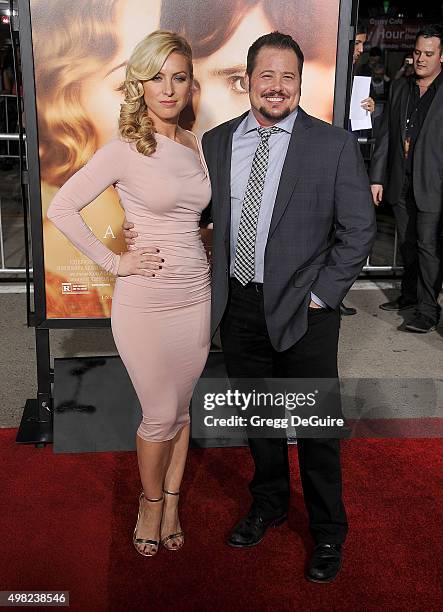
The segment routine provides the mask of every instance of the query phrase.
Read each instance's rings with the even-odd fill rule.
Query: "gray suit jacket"
[[[403,144],[410,90],[410,79],[403,78],[394,82],[391,88],[389,102],[385,109],[377,134],[376,144],[371,162],[370,177],[372,183],[384,185],[384,196],[393,206],[399,201],[405,176],[405,164]],[[427,114],[414,147],[413,168],[413,184],[414,194],[418,209],[424,212],[439,212],[443,205],[443,84],[438,89]]]
[[[263,289],[266,322],[272,344],[277,351],[284,351],[297,342],[306,332],[308,309],[311,290],[332,309],[337,308],[361,270],[371,248],[376,233],[375,216],[367,175],[355,136],[312,117],[299,109],[282,171],[266,246]],[[230,196],[230,174],[232,135],[245,115],[218,126],[203,136],[203,147],[211,178],[212,188],[212,217],[214,224],[213,253],[212,331],[214,333],[220,323],[226,308],[229,286]]]

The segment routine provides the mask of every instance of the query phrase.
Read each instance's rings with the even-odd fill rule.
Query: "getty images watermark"
[[[208,392],[203,394],[204,410],[212,411],[218,408],[235,408],[242,412],[249,411],[253,413],[243,416],[239,414],[233,414],[227,417],[222,417],[209,414],[203,416],[204,427],[242,427],[286,429],[290,427],[344,427],[345,423],[344,418],[334,418],[329,415],[323,416],[312,414],[308,417],[303,417],[298,414],[291,414],[287,417],[275,417],[259,415],[256,411],[263,408],[269,408],[273,411],[279,412],[281,408],[288,412],[301,407],[315,408],[319,390],[310,393],[278,392],[258,392],[254,389],[250,392],[242,392],[237,389],[233,391],[229,389],[224,393],[214,393]]]
[[[282,379],[236,380],[227,381],[222,379],[201,379],[194,394],[192,405],[192,435],[196,438],[214,438],[273,437],[293,436],[304,437],[347,437],[348,428],[341,412],[339,382],[335,379],[307,380]]]
[[[219,378],[203,378],[197,383],[192,401],[191,421],[193,439],[213,439],[222,445],[229,443],[229,439],[246,441],[247,437],[330,438],[356,437],[361,438],[443,438],[443,379],[395,378],[383,378],[323,379],[256,379],[252,380]]]

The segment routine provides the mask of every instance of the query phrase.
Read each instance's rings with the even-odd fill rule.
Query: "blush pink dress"
[[[137,152],[134,144],[115,139],[102,147],[86,165],[66,182],[51,203],[47,216],[71,241],[76,247],[105,269],[117,275],[120,256],[113,253],[93,234],[81,217],[80,211],[112,184],[117,189],[127,220],[132,222],[138,237],[133,248],[156,247],[164,261],[162,269],[155,271],[155,278],[136,275],[117,277],[112,304],[111,324],[116,346],[130,376],[142,407],[143,419],[137,432],[140,437],[148,441],[165,441],[173,438],[182,427],[189,423],[189,405],[195,385],[204,367],[210,347],[210,272],[205,250],[200,237],[199,224],[201,213],[210,201],[211,193],[208,171],[199,144],[199,153],[162,135],[156,134],[157,150],[149,157]]]

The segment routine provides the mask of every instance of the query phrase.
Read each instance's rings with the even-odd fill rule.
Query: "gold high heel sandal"
[[[184,531],[178,531],[180,532],[170,534],[170,535],[166,536],[159,541],[167,550],[174,551],[179,550],[183,546],[184,542]],[[177,538],[181,538],[181,543],[176,546],[172,547],[166,546],[166,543]],[[172,492],[165,490],[163,490],[164,495],[179,496],[179,492]]]
[[[141,514],[141,506],[143,497],[147,501],[152,503],[159,502],[164,500],[163,494],[162,497],[153,499],[145,497],[143,490],[139,497],[139,508],[137,520],[133,535],[133,543],[138,553],[146,557],[151,557],[155,555],[158,551],[159,541],[150,539],[137,538],[136,535],[137,530]],[[144,545],[147,544],[155,547],[154,551],[150,553],[143,552],[137,545]]]

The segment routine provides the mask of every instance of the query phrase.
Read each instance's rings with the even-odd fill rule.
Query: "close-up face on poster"
[[[190,103],[182,115],[181,124],[201,137],[204,132],[246,111],[250,105],[244,77],[247,51],[252,42],[262,35],[275,30],[290,34],[300,45],[305,55],[300,104],[308,113],[328,122],[332,122],[340,0],[136,0],[30,0],[37,108],[47,319],[106,318],[110,316],[114,278],[80,253],[46,218],[47,208],[57,190],[107,142],[117,135],[118,119],[122,97],[119,87],[124,79],[126,63],[135,45],[150,32],[160,28],[178,32],[188,40],[193,50],[194,82]],[[110,187],[80,214],[99,239],[116,254],[126,249],[122,235],[123,212],[114,188]]]

